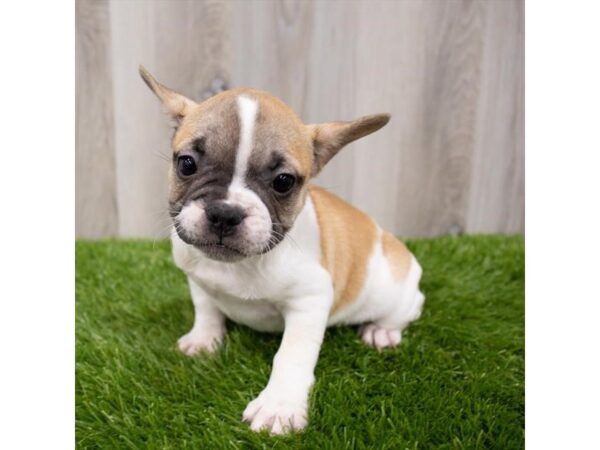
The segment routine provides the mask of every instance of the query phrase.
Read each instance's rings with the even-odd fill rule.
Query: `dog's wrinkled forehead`
[[[183,120],[173,139],[173,151],[180,153],[200,144],[208,159],[233,172],[237,163],[241,163],[248,173],[278,162],[290,164],[302,176],[309,176],[312,165],[312,143],[304,125],[291,109],[278,99],[267,93],[251,89],[237,89],[222,93],[200,104],[189,114]]]
[[[207,105],[199,105],[184,119],[174,135],[172,145],[175,153],[182,153],[187,150],[198,149],[197,144],[202,142],[202,151],[209,149],[211,153],[219,154],[222,161],[233,161],[239,141],[240,129],[239,117],[235,98],[225,97],[221,102],[211,102]]]

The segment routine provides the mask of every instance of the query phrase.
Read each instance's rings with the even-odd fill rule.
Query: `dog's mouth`
[[[195,242],[191,244],[205,255],[211,259],[224,262],[235,262],[247,258],[249,255],[244,251],[229,244],[226,244],[222,242]]]
[[[230,252],[233,254],[241,256],[247,256],[244,252],[239,249],[225,243],[221,241],[222,242],[199,242],[191,244],[197,248],[203,250],[214,251],[224,253]]]
[[[195,236],[187,232],[181,225],[175,217],[174,220],[174,230],[177,234],[185,243],[194,247],[201,251],[207,256],[212,259],[228,262],[238,261],[252,256],[263,255],[269,252],[279,245],[289,228],[279,227],[272,225],[271,234],[267,242],[259,250],[254,245],[251,250],[240,245],[234,240],[222,237],[219,239],[216,235],[213,239],[207,240],[200,236]],[[238,243],[243,245],[243,242]]]
[[[213,241],[198,240],[198,239],[189,235],[176,221],[174,228],[179,237],[187,244],[191,245],[200,250],[208,256],[220,260],[238,260],[250,256],[241,249],[228,243],[225,243],[222,239]]]

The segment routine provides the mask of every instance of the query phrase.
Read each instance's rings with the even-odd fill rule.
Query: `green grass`
[[[408,241],[424,269],[422,288],[427,297],[422,318],[409,327],[399,348],[378,353],[362,344],[351,326],[328,330],[316,370],[316,382],[312,393],[309,428],[303,433],[280,437],[252,433],[240,419],[244,408],[265,386],[280,337],[261,333],[230,323],[224,347],[215,356],[190,358],[180,355],[174,346],[178,337],[188,331],[193,321],[193,311],[184,275],[173,265],[168,242],[124,241],[77,242],[76,283],[76,437],[78,448],[201,449],[242,448],[373,449],[487,448],[512,449],[524,446],[524,243],[522,237],[479,236]]]

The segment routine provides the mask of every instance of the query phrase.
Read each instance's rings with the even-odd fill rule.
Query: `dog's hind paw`
[[[388,347],[396,347],[401,341],[401,331],[398,329],[388,330],[373,323],[369,323],[364,325],[360,328],[359,333],[364,343],[379,350]]]

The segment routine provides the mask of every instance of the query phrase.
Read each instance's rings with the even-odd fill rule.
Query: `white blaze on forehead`
[[[237,150],[234,174],[232,181],[232,185],[244,185],[243,181],[246,174],[249,159],[254,143],[254,131],[258,107],[258,101],[245,96],[240,96],[237,98],[238,112],[240,120],[240,134],[239,145]]]
[[[237,151],[233,178],[228,190],[227,203],[240,207],[244,210],[246,217],[242,223],[240,234],[248,244],[249,253],[263,251],[271,236],[272,223],[268,209],[255,192],[247,187],[245,181],[250,157],[254,144],[255,123],[258,111],[258,101],[242,95],[237,98],[238,111],[240,127],[240,137]]]

